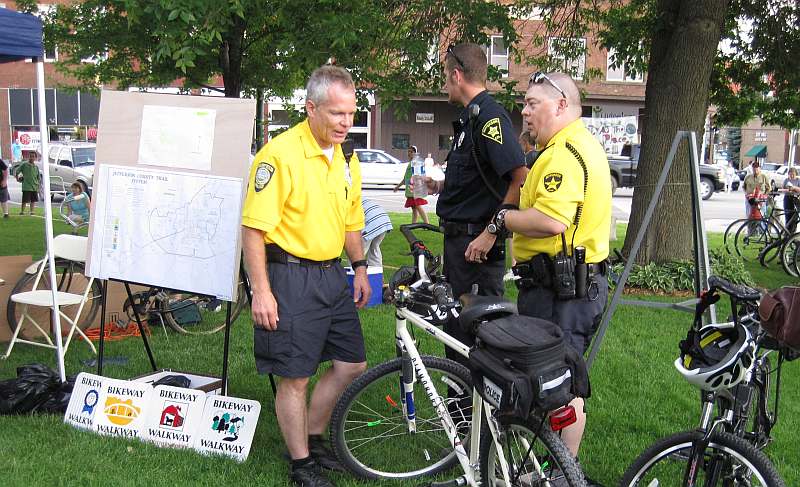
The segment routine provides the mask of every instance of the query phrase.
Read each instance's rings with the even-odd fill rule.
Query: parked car
[[[360,163],[362,178],[362,185],[395,185],[403,179],[406,170],[407,162],[404,162],[382,150],[374,149],[355,149],[355,153]]]
[[[52,192],[70,192],[70,186],[76,182],[82,186],[82,190],[88,193],[92,189],[95,160],[96,144],[91,142],[54,142],[49,145],[49,152],[47,158],[51,180],[51,186],[63,182],[63,187],[51,187]]]
[[[621,156],[608,156],[611,176],[612,194],[619,187],[630,187],[634,186],[637,171],[640,152],[640,144],[624,145]],[[724,190],[725,182],[725,169],[718,165],[699,164],[700,182],[700,195],[704,201],[712,196],[714,192]]]
[[[772,186],[778,188],[782,188],[785,180],[788,175],[789,166],[785,165],[780,165],[777,169],[773,170],[765,171],[766,174],[770,181]]]

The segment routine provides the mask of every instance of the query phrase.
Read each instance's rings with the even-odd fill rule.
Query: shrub
[[[657,292],[671,293],[685,291],[693,291],[694,275],[694,263],[686,260],[681,260],[662,264],[651,263],[644,265],[634,265],[628,278],[626,286],[651,290]],[[719,276],[738,284],[756,285],[740,258],[718,251],[710,251],[710,260],[713,275]],[[609,279],[610,285],[614,285],[621,275],[624,268],[624,263],[612,264]]]

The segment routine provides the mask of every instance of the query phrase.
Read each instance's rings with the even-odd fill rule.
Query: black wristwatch
[[[367,267],[367,261],[364,259],[363,259],[351,262],[351,267],[353,271],[360,267]]]
[[[512,208],[501,208],[496,214],[492,221],[487,225],[487,232],[493,235],[497,235],[505,231],[505,219],[506,213]]]

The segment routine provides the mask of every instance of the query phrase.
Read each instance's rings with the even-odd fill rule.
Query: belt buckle
[[[289,263],[293,263],[300,264],[301,262],[301,260],[295,256],[291,254],[286,253],[286,262]]]

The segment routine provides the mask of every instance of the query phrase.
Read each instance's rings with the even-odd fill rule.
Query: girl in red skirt
[[[398,191],[401,186],[405,185],[405,191],[406,201],[404,207],[412,209],[412,223],[416,223],[420,219],[425,223],[429,223],[429,220],[423,206],[427,204],[427,200],[423,198],[415,198],[411,188],[412,166],[411,161],[418,151],[415,145],[408,148],[408,158],[409,162],[403,179],[394,188],[394,192]]]

